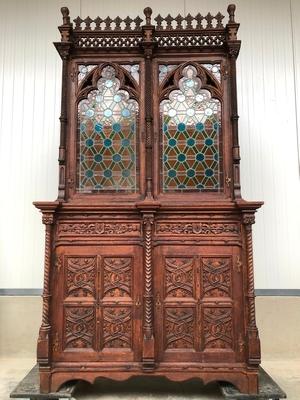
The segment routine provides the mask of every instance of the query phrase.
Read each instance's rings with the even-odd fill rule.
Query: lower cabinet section
[[[257,372],[246,367],[246,334],[244,330],[244,312],[242,251],[239,246],[174,245],[170,244],[154,246],[150,289],[152,306],[151,313],[146,313],[145,285],[150,283],[145,279],[143,246],[137,245],[98,245],[81,246],[61,245],[57,247],[52,277],[52,360],[51,375],[46,374],[51,381],[52,390],[64,381],[64,371],[72,369],[74,377],[83,379],[100,376],[123,378],[145,373],[166,376],[175,381],[197,377],[207,381],[227,378],[243,390],[254,392],[257,384]],[[143,357],[145,346],[145,315],[151,315],[154,326],[154,362],[152,371],[144,372]]]

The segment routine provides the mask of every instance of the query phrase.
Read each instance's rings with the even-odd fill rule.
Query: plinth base
[[[10,398],[19,398],[35,400],[41,399],[45,400],[65,398],[72,398],[77,385],[78,385],[78,381],[69,382],[63,386],[61,388],[58,392],[48,393],[40,393],[40,386],[39,369],[37,363],[24,378],[20,382],[14,390],[10,393]]]
[[[277,384],[266,372],[261,366],[259,369],[259,393],[254,395],[244,394],[240,392],[234,386],[229,383],[225,382],[219,382],[221,392],[225,399],[232,400],[236,399],[243,400],[260,400],[264,399],[273,400],[277,400],[282,399],[287,397],[286,394]]]
[[[35,400],[44,400],[68,398],[72,398],[78,385],[79,381],[67,382],[59,391],[45,394],[40,392],[40,386],[38,365],[35,365],[17,386],[10,395],[11,398],[19,398]],[[261,366],[259,369],[259,393],[255,395],[244,394],[240,392],[232,385],[226,382],[218,382],[220,390],[225,399],[230,400],[238,399],[241,400],[261,400],[265,399],[272,400],[277,400],[286,398],[286,394],[266,372]],[[201,394],[199,393],[199,399],[201,398]]]

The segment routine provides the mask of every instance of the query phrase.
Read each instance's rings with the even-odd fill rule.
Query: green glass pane
[[[79,151],[78,171],[79,183],[78,190],[85,193],[105,190],[116,191],[136,192],[137,188],[136,143],[136,127],[138,111],[138,103],[129,97],[129,92],[119,89],[120,81],[115,77],[115,68],[108,66],[103,69],[101,78],[97,81],[97,90],[91,91],[86,99],[79,102],[78,109]]]
[[[197,76],[196,68],[188,64],[183,70],[183,76],[179,81],[179,89],[171,92],[168,99],[161,102],[160,108],[162,117],[162,176],[164,192],[189,190],[216,191],[220,190],[220,140],[221,106],[220,101],[212,98],[210,92],[202,88],[202,82]]]

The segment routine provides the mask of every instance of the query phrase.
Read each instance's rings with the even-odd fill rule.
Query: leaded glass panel
[[[96,65],[79,65],[78,68],[78,83],[80,83],[86,76],[86,75],[96,67]]]
[[[221,82],[220,64],[216,63],[218,64],[201,64],[204,68],[211,72],[213,76],[217,79],[218,82]]]
[[[182,77],[179,81],[179,89],[171,92],[168,99],[161,102],[160,108],[162,119],[162,179],[164,192],[194,190],[216,191],[220,189],[220,139],[221,105],[219,100],[212,98],[210,92],[202,88],[202,83],[194,66],[188,65],[183,70]]]
[[[173,65],[168,65],[163,64],[159,65],[159,82],[161,83],[170,71],[174,70],[178,65],[172,64]]]
[[[135,80],[138,84],[139,82],[139,64],[127,65],[129,64],[121,64],[122,67],[126,69]]]
[[[129,98],[129,93],[124,90],[119,90],[120,82],[115,75],[116,71],[113,67],[107,66],[102,71],[102,75],[97,84],[97,90],[91,91],[86,99],[80,101],[78,107],[79,133],[79,155],[78,168],[79,184],[78,191],[83,192],[94,192],[106,190],[117,191],[136,192],[138,187],[137,176],[136,145],[136,136],[138,109],[137,101]]]

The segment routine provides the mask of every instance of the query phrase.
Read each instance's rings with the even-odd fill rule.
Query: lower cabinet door
[[[141,355],[142,288],[143,288],[141,268],[142,264],[141,248],[137,246],[119,246],[59,247],[57,251],[52,284],[54,294],[52,303],[53,339],[53,361],[140,361]]]
[[[157,357],[158,361],[199,362],[233,362],[241,359],[244,348],[244,331],[239,327],[243,326],[243,299],[241,294],[243,286],[240,257],[240,251],[239,247],[197,246],[171,246],[157,246],[155,256],[154,286],[155,332],[157,351]]]

